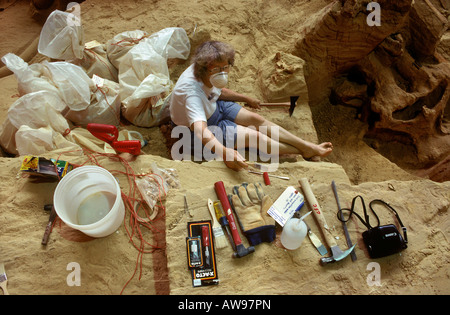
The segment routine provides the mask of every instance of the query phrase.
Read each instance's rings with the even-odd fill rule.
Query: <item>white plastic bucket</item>
[[[122,200],[120,187],[114,176],[107,170],[98,166],[82,166],[74,169],[64,176],[58,184],[55,190],[54,197],[54,207],[58,215],[65,224],[90,236],[98,238],[108,236],[117,230],[123,222],[125,210],[123,200]],[[102,211],[108,213],[100,218],[100,214],[95,216],[99,219],[87,224],[80,224],[79,219],[79,211],[86,203],[86,201],[96,195],[102,195],[109,196],[109,202],[107,206],[110,210]],[[95,209],[91,211],[96,211],[99,209]]]

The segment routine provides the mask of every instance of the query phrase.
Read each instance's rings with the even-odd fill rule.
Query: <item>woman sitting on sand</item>
[[[186,69],[179,78],[173,90],[170,102],[170,116],[174,125],[189,127],[192,137],[200,138],[202,144],[224,160],[226,166],[234,170],[238,170],[249,167],[243,157],[237,150],[243,148],[255,148],[266,151],[267,154],[300,154],[307,159],[315,157],[324,157],[331,153],[333,145],[329,142],[317,144],[306,141],[292,134],[283,128],[267,120],[260,115],[244,108],[235,102],[243,102],[252,108],[259,109],[260,100],[243,95],[226,88],[229,73],[234,63],[235,50],[230,45],[217,41],[208,41],[198,47],[193,60],[193,64]]]

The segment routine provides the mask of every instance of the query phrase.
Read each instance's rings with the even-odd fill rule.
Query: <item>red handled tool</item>
[[[270,185],[270,181],[268,172],[264,172],[263,175],[264,181],[266,185]]]
[[[210,252],[209,247],[210,249],[209,236],[209,231],[208,226],[204,225],[206,226],[202,226],[202,244],[205,251],[205,253],[204,251],[206,264],[208,266],[210,266]]]
[[[237,226],[227,195],[223,182],[219,181],[214,184],[215,190],[218,197],[222,205],[222,208],[224,211],[228,221],[231,228],[231,231],[235,245],[236,250],[233,256],[239,258],[243,257],[255,251],[254,247],[250,245],[247,249],[242,243]]]
[[[135,155],[139,155],[141,151],[141,142],[138,140],[129,140],[117,141],[119,133],[117,127],[113,125],[109,125],[96,123],[90,123],[87,125],[87,129],[93,135],[97,138],[106,142],[117,152],[126,152]]]

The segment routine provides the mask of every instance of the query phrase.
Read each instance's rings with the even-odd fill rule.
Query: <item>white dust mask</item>
[[[220,89],[224,88],[227,84],[228,82],[228,73],[226,72],[221,72],[216,74],[215,74],[210,77],[210,81],[213,86]]]

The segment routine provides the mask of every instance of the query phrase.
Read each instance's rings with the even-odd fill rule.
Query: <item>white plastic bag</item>
[[[64,102],[69,106],[71,110],[82,110],[87,108],[90,104],[91,92],[95,90],[95,85],[82,68],[69,62],[53,62],[43,61],[42,63],[29,65],[19,57],[8,52],[2,59],[5,64],[15,75],[18,81],[18,87],[20,95],[44,90],[57,93]]]
[[[4,151],[8,153],[13,155],[17,155],[18,153],[16,144],[15,139],[15,135],[17,131],[17,128],[12,124],[8,118],[7,118],[0,127],[0,145]]]
[[[18,130],[15,135],[15,142],[16,140],[18,154],[21,156],[26,155],[33,155],[38,156],[54,149],[53,142],[53,130],[48,126],[35,129],[30,127],[26,125],[22,125]]]
[[[57,94],[45,90],[36,92],[29,93],[21,97],[12,104],[9,108],[7,118],[1,127],[0,136],[0,143],[6,152],[13,154],[33,154],[37,152],[41,153],[53,149],[52,138],[55,134],[65,134],[69,129],[69,125],[66,119],[62,116],[61,111],[67,107]],[[51,134],[48,130],[52,130]]]
[[[48,68],[51,76],[51,78],[59,92],[59,95],[71,110],[84,110],[90,105],[91,91],[95,91],[95,85],[82,68],[68,62],[53,62],[43,61],[42,64]]]
[[[143,39],[123,56],[119,68],[120,96],[122,100],[123,108],[122,112],[125,118],[137,126],[148,127],[156,126],[167,120],[169,116],[169,112],[166,107],[168,103],[163,101],[170,92],[173,86],[173,82],[169,79],[169,72],[167,62],[168,58],[178,58],[187,59],[190,51],[190,43],[186,33],[183,28],[167,28],[148,37]]]
[[[118,71],[114,65],[110,62],[107,56],[106,50],[106,46],[94,40],[86,43],[83,51],[83,55],[82,59],[67,60],[69,62],[79,66],[84,69],[88,76],[91,78],[94,74],[100,77],[113,81],[118,82]]]
[[[84,34],[81,19],[72,13],[55,10],[48,17],[41,31],[38,48],[39,53],[51,58],[59,60],[63,60],[81,67],[87,74],[89,78],[94,74],[110,80],[117,81],[117,70],[109,61],[106,54],[105,46],[95,41],[84,43]]]
[[[144,38],[148,37],[148,33],[144,31],[140,30],[136,30],[132,31],[128,31],[118,34],[112,39],[107,42],[106,46],[106,50],[107,56],[111,63],[118,69],[121,61],[128,51],[137,44]]]
[[[48,152],[64,151],[67,154],[80,155],[82,151],[80,146],[72,139],[68,120],[62,116],[61,110],[67,107],[57,94],[47,91],[40,91],[27,94],[21,97],[12,104],[9,109],[7,119],[2,125],[0,133],[0,143],[5,150],[9,153],[17,155],[36,155]],[[69,136],[65,135],[69,132]]]
[[[188,58],[190,51],[190,43],[186,33],[184,29],[177,27],[170,27],[161,30],[153,34],[149,37],[147,41],[149,42],[156,52],[166,59],[177,58],[185,60]]]
[[[169,93],[173,85],[172,81],[169,78],[169,73],[166,59],[157,53],[149,43],[144,39],[137,45],[132,48],[124,57],[120,65],[119,72],[120,94],[123,106],[123,112],[124,117],[135,125],[145,127],[151,127],[157,125],[159,122],[155,120],[147,120],[151,116],[149,111],[153,109],[152,106],[157,104],[158,100]],[[157,98],[155,103],[155,99],[151,100],[152,97]]]
[[[170,105],[168,101],[170,96],[166,97],[164,92],[157,95],[142,99],[138,106],[129,107],[123,106],[122,111],[123,116],[130,121],[135,125],[145,127],[153,127],[168,122],[170,119]]]
[[[67,121],[63,116],[61,112],[66,106],[62,100],[54,93],[47,91],[40,91],[27,94],[21,97],[11,105],[8,111],[8,118],[14,127],[19,128],[23,125],[26,125],[32,128],[37,128],[50,126],[55,131],[62,134],[66,132],[69,128],[69,125]]]
[[[55,10],[48,17],[41,31],[38,47],[38,52],[51,58],[61,60],[80,59],[83,57],[84,41],[83,29],[80,20],[74,20],[74,14],[68,12],[64,12],[59,10]]]
[[[64,116],[75,125],[79,126],[86,127],[88,123],[97,123],[119,126],[120,122],[120,113],[121,101],[119,95],[119,84],[113,81],[108,80],[95,76],[93,77],[98,81],[97,90],[92,93],[90,105],[85,110],[77,111],[69,110]]]
[[[25,125],[22,125],[15,134],[15,140],[17,144],[17,154],[21,156],[28,155],[33,155],[38,156],[45,153],[51,152],[55,154],[59,153],[63,153],[66,155],[82,155],[83,152],[81,147],[77,144],[64,138],[61,134],[54,132],[50,126],[35,129]]]
[[[51,76],[49,71],[47,67],[40,63],[29,65],[23,59],[16,55],[12,53],[7,53],[1,59],[8,69],[13,72],[18,82],[18,90],[20,95],[24,95],[28,93],[40,91],[45,90],[54,92],[59,93],[57,88],[51,80],[50,78]]]

